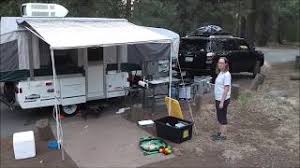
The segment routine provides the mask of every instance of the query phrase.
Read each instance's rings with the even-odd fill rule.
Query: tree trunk
[[[259,86],[259,85],[263,84],[265,77],[265,75],[261,74],[257,74],[255,78],[253,80],[250,86],[250,90],[254,91],[258,91],[257,90]]]
[[[258,25],[259,29],[258,30],[258,36],[257,45],[259,46],[263,46],[267,45],[267,43],[271,35],[272,23],[272,16],[271,18],[272,9],[268,7],[271,6],[270,0],[265,0],[265,1],[261,3],[262,8],[260,9],[260,13]]]
[[[245,38],[246,38],[246,19],[243,15],[241,18],[240,33],[240,37]]]
[[[131,17],[132,1],[130,0],[126,0],[125,13],[125,17],[128,19],[132,18]]]
[[[247,25],[248,29],[247,34],[247,39],[250,45],[253,46],[254,46],[255,38],[256,32],[255,34],[256,22],[256,16],[257,18],[256,14],[257,4],[257,0],[251,0],[250,8],[250,12],[247,19],[248,27]]]
[[[177,20],[179,24],[180,22],[179,28],[179,32],[180,36],[185,36],[190,26],[189,21],[188,23],[189,19],[189,10],[188,12],[186,8],[187,6],[188,5],[192,5],[190,4],[186,4],[189,2],[181,0],[177,2]]]
[[[240,10],[241,6],[241,0],[238,0],[237,5],[237,13],[236,20],[235,33],[238,37],[239,36],[241,31],[241,14]]]
[[[90,0],[82,0],[84,1],[80,1],[79,6],[78,13],[80,17],[88,17],[92,8],[90,7],[92,6]]]
[[[280,25],[282,24],[281,21],[282,23],[281,18],[282,17],[278,16],[277,25],[277,37],[276,35],[277,38],[276,39],[279,44],[283,44],[282,40],[281,33],[282,26]]]

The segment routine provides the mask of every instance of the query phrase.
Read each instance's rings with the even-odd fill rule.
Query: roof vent
[[[68,10],[64,7],[60,5],[56,4],[40,3],[24,3],[26,4],[22,4],[21,13],[22,13],[22,17],[64,17],[68,14]]]

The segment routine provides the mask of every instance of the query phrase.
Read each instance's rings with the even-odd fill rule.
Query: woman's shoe
[[[215,138],[220,136],[221,134],[221,132],[217,132],[216,134],[212,134],[211,137],[212,138],[214,139]]]
[[[213,134],[210,136],[211,138],[220,136],[221,134],[221,132],[217,132],[216,134]]]
[[[225,136],[219,136],[219,140],[226,140],[228,138]]]
[[[215,141],[223,141],[227,139],[227,137],[226,136],[218,135],[220,136],[213,137],[212,140]]]

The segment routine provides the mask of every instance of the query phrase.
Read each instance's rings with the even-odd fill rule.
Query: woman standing
[[[222,57],[218,59],[217,71],[218,75],[215,81],[215,85],[214,92],[216,107],[217,115],[217,119],[220,125],[219,126],[219,132],[216,134],[212,135],[212,139],[215,140],[226,140],[226,135],[227,115],[227,108],[230,102],[231,88],[231,75],[229,71],[229,66],[227,58],[223,57]]]

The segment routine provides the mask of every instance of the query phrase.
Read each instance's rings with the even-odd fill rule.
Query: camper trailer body
[[[165,75],[171,79],[171,74],[168,70],[173,56],[177,57],[179,45],[179,35],[171,31],[164,29],[139,26],[130,23],[125,19],[93,18],[25,17],[1,17],[1,43],[0,47],[1,53],[0,82],[9,83],[14,85],[13,93],[15,98],[16,104],[25,109],[53,106],[57,104],[62,106],[64,112],[68,114],[73,114],[78,104],[82,104],[88,101],[106,99],[116,97],[126,96],[130,87],[129,74],[140,74],[140,80],[151,75],[151,80]],[[26,10],[30,10],[27,4]]]

